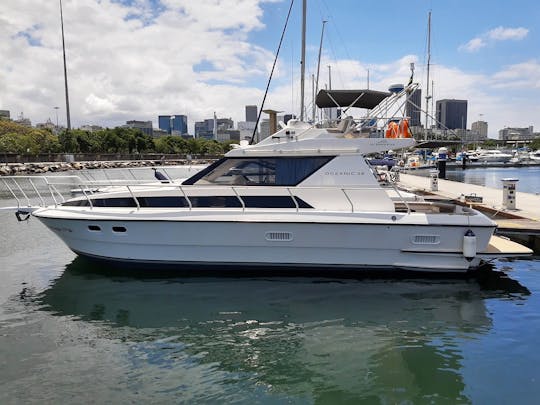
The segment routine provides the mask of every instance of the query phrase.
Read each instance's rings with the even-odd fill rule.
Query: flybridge
[[[233,149],[225,155],[229,157],[256,155],[278,155],[282,154],[297,155],[320,155],[363,154],[375,153],[390,150],[395,150],[412,147],[416,144],[414,138],[351,138],[343,137],[342,134],[329,133],[326,129],[318,128],[313,128],[303,133],[301,137],[290,139],[284,136],[279,135],[287,131],[287,127],[275,134],[275,136],[267,139],[261,143],[243,148]]]

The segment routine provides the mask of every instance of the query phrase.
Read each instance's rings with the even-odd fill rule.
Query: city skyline
[[[78,126],[89,123],[116,126],[133,119],[152,120],[157,128],[156,118],[161,111],[181,111],[190,117],[189,133],[193,133],[193,123],[209,116],[213,113],[242,122],[244,105],[260,105],[266,80],[288,5],[287,1],[201,1],[194,4],[186,1],[118,2],[87,0],[73,1],[65,0],[64,18],[73,125]],[[390,10],[395,1],[363,7],[345,0],[332,2],[331,9],[324,0],[308,1],[308,58],[305,71],[309,75],[314,72],[322,19],[328,19],[321,66],[332,65],[334,88],[365,88],[369,68],[371,88],[386,90],[389,84],[408,81],[410,61],[416,63],[416,80],[424,84],[427,11],[432,8],[432,75],[436,99],[469,99],[468,121],[486,120],[490,123],[489,136],[496,139],[501,128],[540,126],[540,87],[539,34],[533,29],[540,12],[535,2],[522,0],[518,5],[500,4],[495,11],[486,1],[463,3],[462,7],[419,1],[400,7],[402,14],[390,24],[381,24],[380,16],[385,15],[384,22],[390,21],[382,9]],[[13,117],[22,112],[36,122],[55,121],[56,107],[64,102],[58,5],[7,0],[3,8],[0,53],[6,62],[0,68],[0,109],[10,110]],[[299,114],[299,5],[295,4],[278,67],[265,107]],[[362,42],[356,40],[359,17],[362,22]],[[321,69],[320,88],[329,81]],[[310,86],[306,86],[308,111],[311,101]],[[60,123],[65,125],[65,110],[60,108]],[[95,41],[95,32],[100,32],[100,39]]]

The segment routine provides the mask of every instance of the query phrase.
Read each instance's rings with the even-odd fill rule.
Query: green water
[[[509,278],[492,271],[487,279],[378,279],[361,279],[242,277],[186,277],[119,273],[76,257],[34,218],[18,224],[12,214],[1,213],[0,278],[0,403],[203,403],[338,404],[510,403],[537,404],[540,393],[540,356],[537,346],[540,334],[540,261],[534,260],[495,262],[495,271],[507,271]]]

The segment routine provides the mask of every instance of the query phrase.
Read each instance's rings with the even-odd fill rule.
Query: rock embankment
[[[86,161],[66,163],[67,162],[52,162],[30,163],[0,163],[0,176],[20,175],[43,174],[76,170],[100,169],[123,168],[148,167],[166,165],[191,165],[208,164],[214,160],[196,159],[198,160],[151,161],[153,160],[121,161]]]

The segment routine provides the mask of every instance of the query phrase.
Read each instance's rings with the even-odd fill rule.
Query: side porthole
[[[93,232],[97,232],[101,231],[101,227],[97,225],[89,225],[88,228],[88,230]]]
[[[128,230],[125,227],[121,226],[113,226],[112,228],[113,232],[118,233],[124,233]]]

